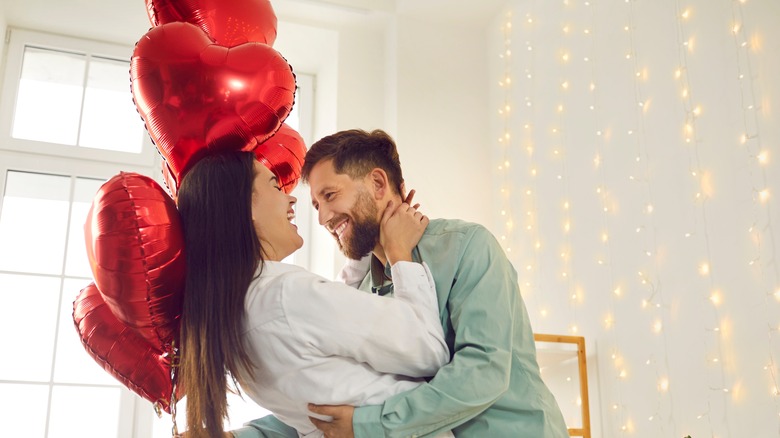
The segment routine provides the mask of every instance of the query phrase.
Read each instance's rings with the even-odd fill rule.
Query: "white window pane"
[[[0,380],[50,381],[59,298],[60,280],[56,278],[39,277],[23,275],[0,274],[0,318],[0,350],[4,358],[0,362]]]
[[[3,436],[12,437],[45,438],[46,417],[48,402],[49,385],[4,384],[0,384],[0,420]]]
[[[224,430],[232,430],[241,428],[246,422],[272,414],[269,410],[259,406],[246,396],[243,400],[239,395],[228,393],[227,395],[229,419],[224,424]],[[152,438],[170,438],[173,423],[170,415],[163,413],[162,418],[154,417]],[[186,430],[187,425],[185,416],[186,414],[186,398],[176,404],[177,414],[177,426],[179,431]]]
[[[58,274],[62,271],[68,216],[70,181],[68,177],[11,171],[7,173],[6,188],[0,219],[0,270],[36,273]]]
[[[83,55],[29,47],[25,47],[24,57],[14,117],[12,136],[16,138],[70,145],[75,145],[78,132],[78,123],[80,112],[86,59]]]
[[[130,89],[129,62],[113,60],[102,58],[92,58],[90,63],[87,86],[85,97],[80,138],[79,142],[80,146],[126,152],[140,153],[145,132],[143,123],[133,103]]]
[[[66,260],[65,274],[69,276],[78,277],[91,278],[92,274],[89,263],[86,251],[86,245],[84,233],[84,227],[89,209],[99,188],[106,181],[82,178],[77,178],[74,187],[73,203],[71,207],[71,215]]]
[[[113,385],[119,385],[118,381],[100,366],[87,352],[82,344],[73,320],[73,303],[81,289],[88,285],[90,281],[66,279],[63,283],[62,301],[60,311],[60,320],[55,358],[54,381],[58,383]]]
[[[151,438],[170,438],[173,425],[173,421],[171,415],[162,412],[161,417],[154,416],[152,426],[152,434]],[[176,405],[177,418],[176,420],[177,428],[179,432],[185,431],[187,427],[186,416],[186,396],[184,399],[179,401]]]
[[[61,386],[55,385],[52,392],[52,396],[49,431],[48,438],[71,438],[75,436],[82,438],[103,438],[117,436],[118,432],[121,393],[119,388],[82,387],[74,386]]]

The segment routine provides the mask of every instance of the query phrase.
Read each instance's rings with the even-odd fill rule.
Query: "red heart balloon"
[[[300,178],[306,150],[304,142],[299,133],[286,124],[282,124],[281,128],[269,139],[257,146],[254,150],[257,159],[275,174],[283,191],[289,194],[296,186]],[[174,199],[176,198],[176,190],[170,167],[163,163],[163,178]]]
[[[201,29],[220,45],[230,47],[247,42],[259,42],[272,46],[277,36],[277,18],[269,0],[201,0],[195,1],[173,0],[145,0],[149,19],[153,27],[172,22],[188,22],[197,26]]]
[[[202,156],[214,150],[252,150],[274,134],[292,109],[295,91],[295,77],[289,65],[282,56],[268,45],[252,42],[229,48],[214,44],[206,34],[192,24],[177,22],[165,24],[150,30],[136,45],[131,61],[131,87],[134,101],[151,137],[169,167],[176,187],[193,163]]]
[[[254,151],[257,159],[273,172],[277,178],[281,188],[286,193],[290,193],[295,187],[301,175],[301,171],[306,152],[306,148],[303,140],[299,133],[284,123],[281,128],[276,132],[274,136],[257,146]]]
[[[169,351],[173,342],[177,339],[184,289],[185,262],[183,249],[184,240],[181,222],[174,202],[154,180],[139,174],[120,172],[101,186],[93,200],[85,225],[85,236],[87,251],[96,285],[114,316],[158,351]]]
[[[131,390],[145,399],[157,404],[169,414],[173,389],[171,373],[171,357],[161,352],[116,318],[103,298],[95,284],[91,283],[79,293],[73,304],[73,319],[83,345],[90,356],[121,383]],[[177,389],[177,399],[181,392]]]

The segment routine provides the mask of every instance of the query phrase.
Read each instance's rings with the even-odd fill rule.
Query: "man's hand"
[[[352,421],[354,410],[354,406],[344,405],[317,405],[309,404],[308,408],[311,412],[322,415],[331,416],[332,422],[323,421],[313,417],[309,417],[313,424],[324,433],[325,438],[354,438]]]

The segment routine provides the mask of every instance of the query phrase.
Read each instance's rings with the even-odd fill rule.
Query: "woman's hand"
[[[392,265],[399,261],[412,261],[412,249],[416,246],[429,222],[428,218],[406,202],[397,207],[390,201],[383,214],[380,224],[380,242],[388,262]],[[407,199],[411,202],[413,191]]]

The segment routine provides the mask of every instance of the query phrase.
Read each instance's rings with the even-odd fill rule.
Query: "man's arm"
[[[272,415],[268,415],[262,418],[257,419],[245,424],[242,428],[230,431],[235,438],[298,438],[298,434],[296,430],[288,426]]]
[[[479,227],[465,244],[448,300],[451,321],[455,335],[453,360],[441,368],[430,382],[412,390],[390,398],[382,405],[360,407],[355,409],[353,420],[354,435],[359,438],[410,436],[423,436],[449,430],[479,415],[503,395],[508,388],[511,369],[514,319],[524,317],[515,313],[519,296],[515,272],[495,238],[485,228]]]

